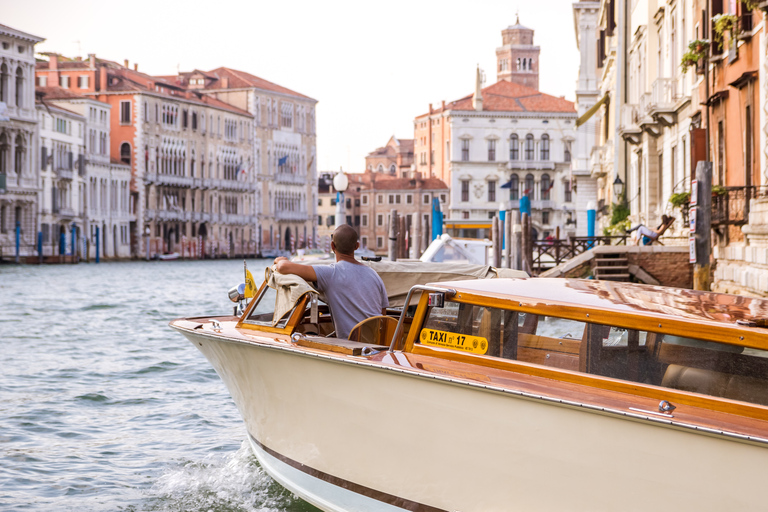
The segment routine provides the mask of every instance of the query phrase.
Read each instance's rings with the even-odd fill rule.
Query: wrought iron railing
[[[749,219],[750,200],[755,198],[768,197],[768,187],[764,186],[737,186],[735,187],[725,187],[723,193],[719,194],[715,193],[712,198],[712,205],[711,222],[712,226],[742,225],[747,223]]]
[[[543,271],[558,265],[587,251],[599,245],[627,245],[628,235],[620,236],[571,237],[566,239],[542,240],[537,240],[533,241],[532,269],[535,274],[539,274]]]

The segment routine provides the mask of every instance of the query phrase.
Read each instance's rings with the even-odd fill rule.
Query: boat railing
[[[408,293],[405,300],[402,311],[389,348],[389,351],[394,351],[398,340],[401,334],[404,322],[407,315],[409,304],[414,291],[422,291],[440,293],[448,297],[452,297],[456,294],[456,290],[449,288],[442,288],[424,285],[416,285],[411,288]]]

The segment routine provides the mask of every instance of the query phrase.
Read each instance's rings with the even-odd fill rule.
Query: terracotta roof
[[[517,112],[566,113],[576,114],[574,103],[563,98],[551,96],[529,87],[507,81],[500,81],[482,89],[483,111]],[[473,93],[458,100],[445,104],[445,111],[455,110],[460,111],[475,111],[472,103]],[[432,111],[432,114],[442,112],[444,108],[441,107]],[[430,114],[424,114],[417,117],[423,117]]]
[[[227,77],[229,81],[228,88],[245,88],[252,87],[263,90],[275,92],[312,100],[312,98],[296,92],[284,87],[255,76],[246,72],[224,67],[220,67],[205,73],[210,77],[215,77],[219,79],[208,87],[211,89],[224,89],[221,78]]]
[[[36,96],[42,96],[43,100],[66,99],[85,99],[85,97],[68,89],[54,86],[48,87],[44,87],[36,86],[35,89]]]
[[[369,188],[377,190],[411,190],[417,188],[417,181],[420,181],[420,189],[433,190],[447,190],[448,186],[441,180],[437,178],[428,178],[419,180],[408,178],[400,178],[392,176],[387,176],[388,179],[382,179],[382,175],[377,175],[374,186],[373,182],[369,184]]]

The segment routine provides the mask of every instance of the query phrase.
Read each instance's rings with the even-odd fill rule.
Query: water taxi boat
[[[363,320],[346,339],[331,338],[332,318],[309,284],[290,276],[271,274],[241,316],[203,317],[173,320],[171,326],[185,335],[209,360],[227,386],[244,419],[253,450],[266,471],[285,487],[325,511],[644,511],[649,510],[756,511],[768,508],[763,486],[768,470],[768,301],[724,294],[592,280],[514,278],[437,280],[411,286],[405,279],[384,279],[396,306],[385,316]]]

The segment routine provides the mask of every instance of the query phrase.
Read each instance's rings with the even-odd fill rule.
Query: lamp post
[[[150,257],[150,250],[149,243],[150,233],[150,229],[149,225],[145,225],[144,231],[144,235],[146,251],[146,260],[149,261]]]
[[[622,196],[624,188],[624,184],[619,175],[617,174],[613,183],[613,192],[614,196],[617,200],[617,203],[623,202],[623,198]]]
[[[349,182],[348,178],[341,168],[339,172],[333,177],[333,185],[337,193],[336,201],[337,201],[336,207],[335,228],[337,228],[346,223],[345,204],[344,192],[348,189]]]

